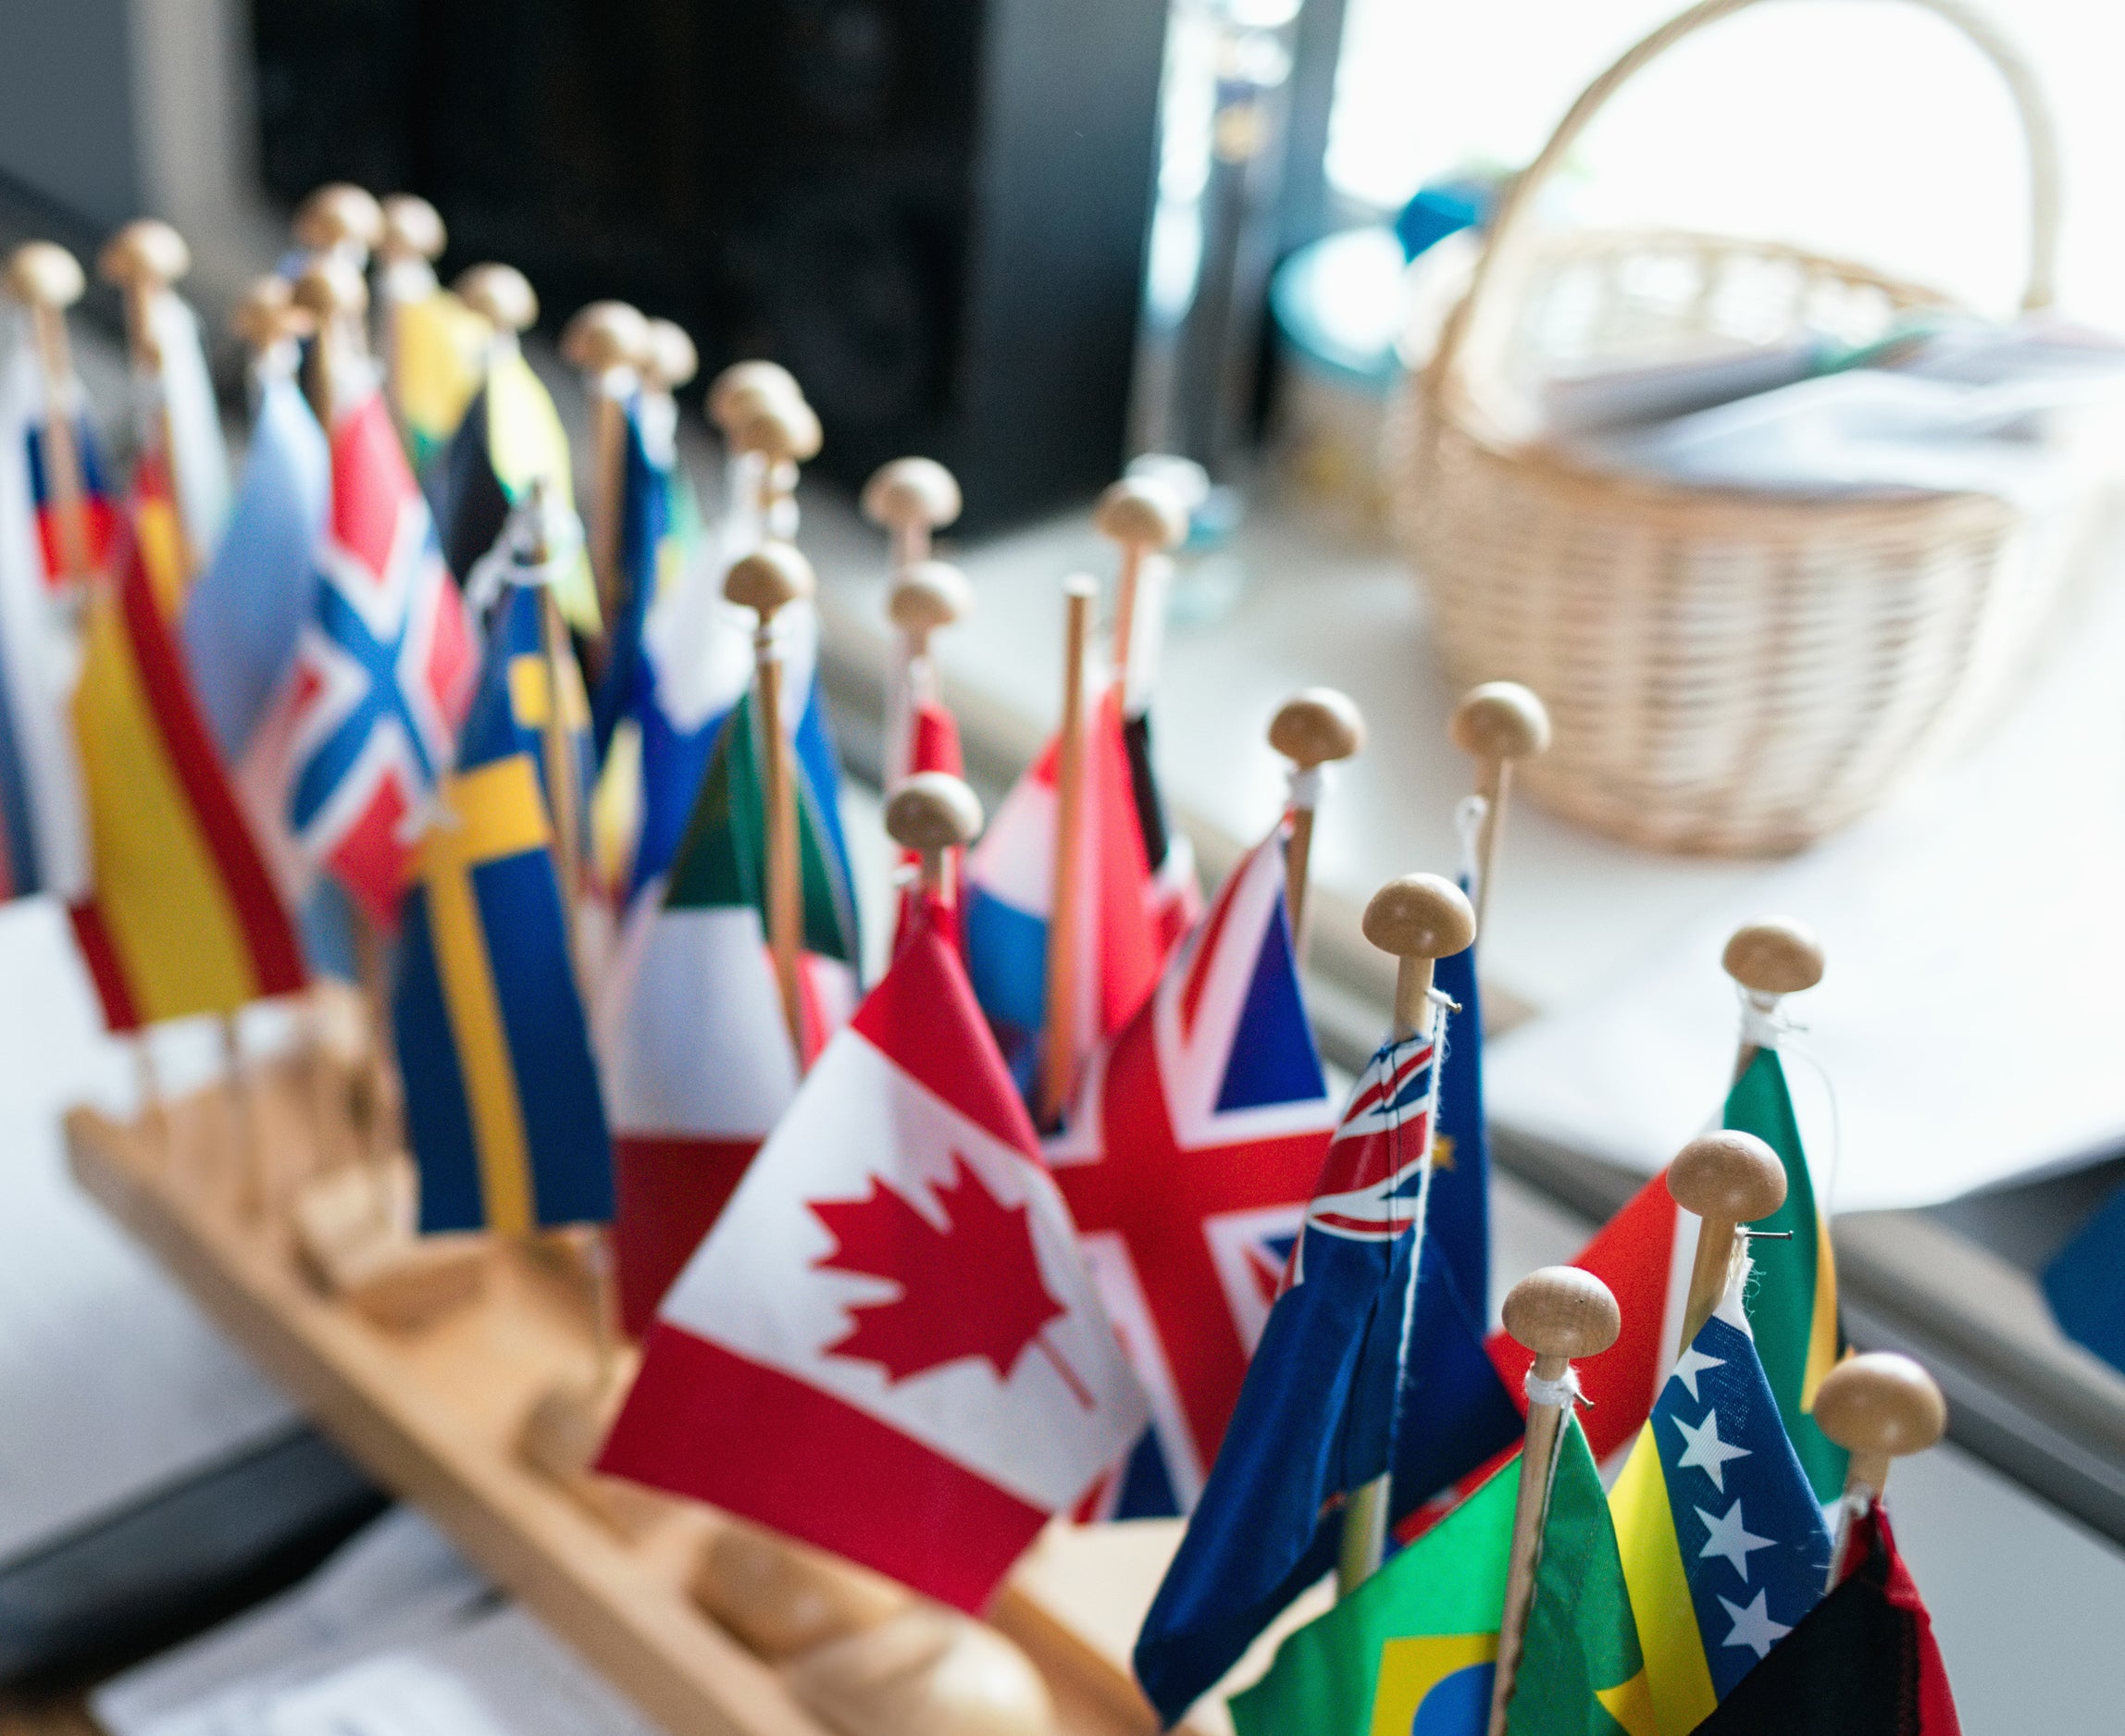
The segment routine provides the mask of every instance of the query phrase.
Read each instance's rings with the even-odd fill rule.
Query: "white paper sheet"
[[[1835,1092],[1835,1139],[1821,1088],[1805,1064],[1792,1066],[1820,1195],[1837,1211],[1919,1206],[2076,1166],[2125,1143],[2125,594],[2115,584],[2080,620],[2032,694],[1969,760],[1750,887],[1746,904],[1724,903],[1597,995],[1526,1025],[1489,1048],[1485,1092],[1498,1125],[1650,1173],[1715,1113],[1732,1065],[1739,1009],[1718,961],[1726,937],[1741,923],[1775,912],[1796,916],[1819,930],[1828,957],[1824,983],[1787,1005],[1808,1030],[1796,1047],[1818,1057]]]
[[[5,1561],[293,1425],[293,1412],[72,1181],[66,1169],[59,1124],[65,1110],[86,1099],[130,1113],[133,1074],[125,1048],[106,1036],[57,906],[39,898],[0,906],[0,1561]],[[181,1029],[157,1035],[167,1089],[177,1090],[212,1065],[213,1034]]]

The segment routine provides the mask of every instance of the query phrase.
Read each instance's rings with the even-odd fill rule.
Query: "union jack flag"
[[[1378,1050],[1356,1086],[1333,1139],[1305,1220],[1309,1228],[1350,1240],[1390,1242],[1422,1221],[1435,1098],[1435,1041],[1426,1034],[1390,1043]],[[1289,1285],[1302,1281],[1295,1265]]]
[[[1090,1062],[1076,1112],[1046,1154],[1077,1223],[1087,1264],[1150,1403],[1151,1424],[1120,1477],[1092,1509],[1102,1516],[1142,1517],[1191,1510],[1224,1434],[1319,1176],[1334,1114],[1303,1010],[1286,912],[1283,827],[1236,868],[1200,927],[1171,961],[1147,1004]]]
[[[451,759],[454,736],[469,704],[477,674],[475,654],[459,595],[444,564],[429,509],[413,477],[380,394],[372,394],[344,418],[332,436],[332,519],[321,551],[315,609],[299,639],[293,683],[292,825],[306,853],[334,874],[379,927],[391,931],[413,852],[408,819],[424,805]]]

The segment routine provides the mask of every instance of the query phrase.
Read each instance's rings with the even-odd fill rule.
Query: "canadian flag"
[[[832,1039],[710,1234],[663,1300],[636,1383],[603,1448],[601,1469],[713,1503],[866,1564],[949,1604],[977,1610],[1050,1515],[1071,1508],[1129,1449],[1145,1422],[1145,1403],[1082,1263],[1068,1210],[1040,1161],[1036,1136],[932,905],[850,1025]]]

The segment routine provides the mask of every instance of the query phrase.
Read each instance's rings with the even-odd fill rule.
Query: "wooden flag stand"
[[[1352,757],[1364,749],[1365,732],[1362,718],[1353,701],[1336,690],[1323,688],[1306,689],[1286,701],[1273,717],[1268,733],[1269,745],[1291,763],[1290,818],[1286,842],[1286,911],[1295,961],[1303,968],[1305,899],[1310,879],[1311,847],[1323,765]]]

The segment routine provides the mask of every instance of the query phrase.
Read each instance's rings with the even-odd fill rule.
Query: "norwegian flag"
[[[645,1346],[640,1374],[602,1452],[601,1469],[716,1504],[894,1575],[939,1600],[977,1610],[1051,1514],[1070,1509],[1125,1450],[1144,1423],[1143,1402],[1080,1259],[1068,1217],[955,954],[938,929],[931,906],[858,1014],[832,1039],[701,1248],[665,1297]]]
[[[1153,998],[1094,1060],[1067,1130],[1046,1147],[1050,1164],[1077,1222],[1087,1262],[1150,1402],[1151,1424],[1123,1472],[1092,1510],[1097,1517],[1134,1518],[1191,1511],[1222,1438],[1307,1211],[1336,1119],[1301,1000],[1286,914],[1284,830],[1281,825],[1231,874],[1204,923],[1166,970]]]
[[[380,393],[371,393],[340,423],[331,440],[332,510],[318,567],[316,606],[299,639],[292,688],[292,825],[306,855],[333,873],[379,929],[392,930],[412,852],[406,819],[427,800],[448,762],[477,679],[476,658],[459,595],[443,564],[429,511],[413,477]]]

